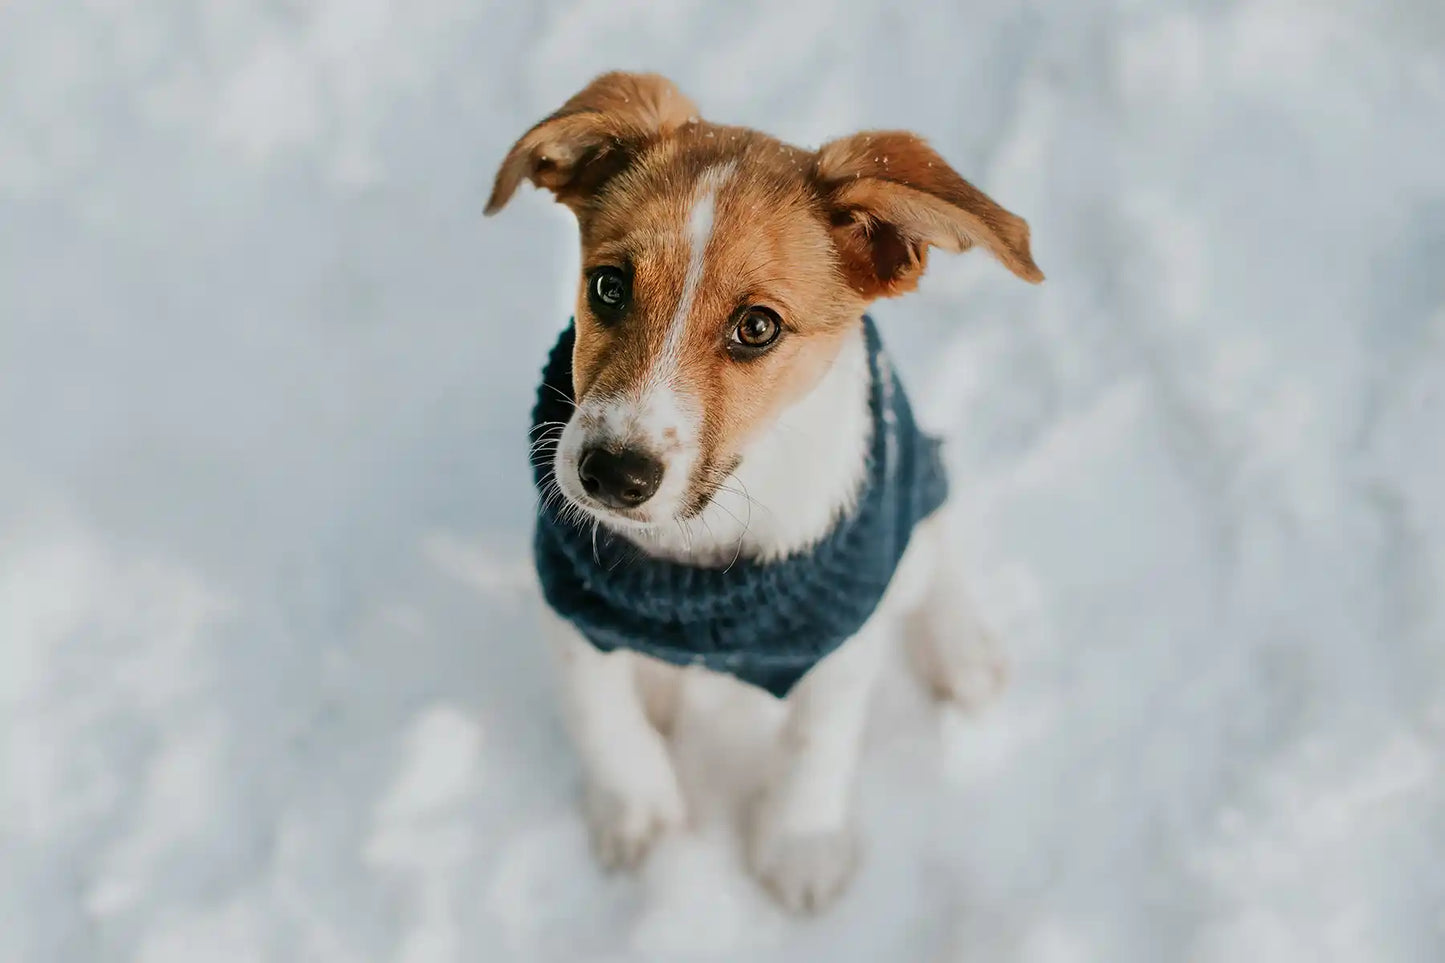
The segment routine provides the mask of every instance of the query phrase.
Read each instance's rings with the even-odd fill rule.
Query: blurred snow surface
[[[174,0],[144,3],[11,1],[0,6],[0,959],[7,963],[688,959],[1065,963],[1445,960],[1445,8],[1436,0],[1104,3],[712,4]],[[577,256],[568,215],[530,191],[495,221],[479,215],[496,163],[515,136],[603,68],[653,68],[672,76],[713,118],[756,126],[805,145],[868,126],[916,129],[999,201],[1030,219],[1047,284],[1030,289],[982,256],[937,259],[921,293],[876,311],[922,412],[952,438],[957,537],[983,610],[1013,652],[1015,683],[997,707],[968,719],[929,706],[897,665],[879,691],[863,780],[867,867],[834,913],[801,923],[775,909],[741,870],[731,809],[776,712],[732,687],[699,682],[678,737],[678,760],[698,798],[697,829],[662,846],[638,879],[604,877],[591,863],[574,801],[578,778],[534,625],[524,425],[543,353],[566,318]]]

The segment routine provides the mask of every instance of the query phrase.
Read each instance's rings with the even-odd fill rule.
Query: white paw
[[[797,913],[817,913],[829,907],[846,889],[858,866],[860,847],[857,831],[851,824],[841,829],[812,832],[774,832],[770,826],[765,807],[755,812],[748,832],[747,849],[749,869],[785,909]]]
[[[996,645],[991,643],[969,651],[952,653],[952,658],[939,660],[930,674],[929,680],[933,693],[938,699],[952,703],[965,711],[981,710],[995,700],[1005,689],[1008,681],[1008,664]]]
[[[638,788],[622,791],[589,782],[584,799],[584,810],[595,855],[605,870],[634,869],[642,863],[656,841],[666,834],[681,828],[686,820],[686,806],[675,779],[654,781],[645,789]]]
[[[1002,648],[995,637],[985,629],[956,621],[929,618],[925,615],[914,619],[910,627],[912,636],[910,647],[923,681],[935,697],[970,712],[981,710],[1001,694],[1008,681],[1008,664]]]

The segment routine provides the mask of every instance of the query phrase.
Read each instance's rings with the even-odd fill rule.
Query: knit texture
[[[725,569],[690,566],[645,556],[634,544],[601,528],[564,521],[554,488],[552,457],[538,458],[534,464],[535,483],[542,496],[534,542],[535,561],[544,595],[549,605],[603,652],[625,647],[679,665],[699,664],[783,696],[817,663],[859,630],[879,604],[915,527],[944,501],[948,487],[937,441],[920,431],[871,319],[863,317],[869,359],[872,429],[867,469],[855,506],[821,541],[805,551],[765,564],[741,557]],[[533,413],[533,438],[558,434],[573,409],[571,366],[575,330],[570,324],[550,354]]]

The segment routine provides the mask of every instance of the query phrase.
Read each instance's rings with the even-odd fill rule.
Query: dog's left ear
[[[960,253],[977,244],[986,248],[1016,276],[1037,284],[1044,276],[1031,257],[1027,222],[1006,210],[955,172],[925,141],[909,132],[864,132],[825,144],[816,154],[814,176],[830,213],[834,240],[851,284],[867,298],[894,296],[913,289],[924,271],[929,245]]]
[[[696,108],[670,81],[656,74],[613,72],[601,75],[520,138],[500,165],[485,213],[494,214],[506,204],[523,178],[553,191],[558,200],[574,210],[607,179],[623,169],[641,147],[696,118]]]

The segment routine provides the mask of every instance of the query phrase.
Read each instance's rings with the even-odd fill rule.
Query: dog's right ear
[[[846,274],[856,290],[867,298],[892,297],[915,288],[926,266],[930,246],[958,253],[981,245],[1018,277],[1034,284],[1045,278],[1031,256],[1029,227],[1023,219],[1006,210],[952,169],[922,138],[904,131],[864,132],[827,143],[816,154],[814,174],[831,216],[834,240]]]
[[[506,204],[523,178],[553,191],[558,201],[574,209],[606,180],[624,168],[643,145],[697,118],[695,107],[670,81],[656,74],[613,72],[601,75],[519,139],[500,166],[485,213],[494,214]]]

